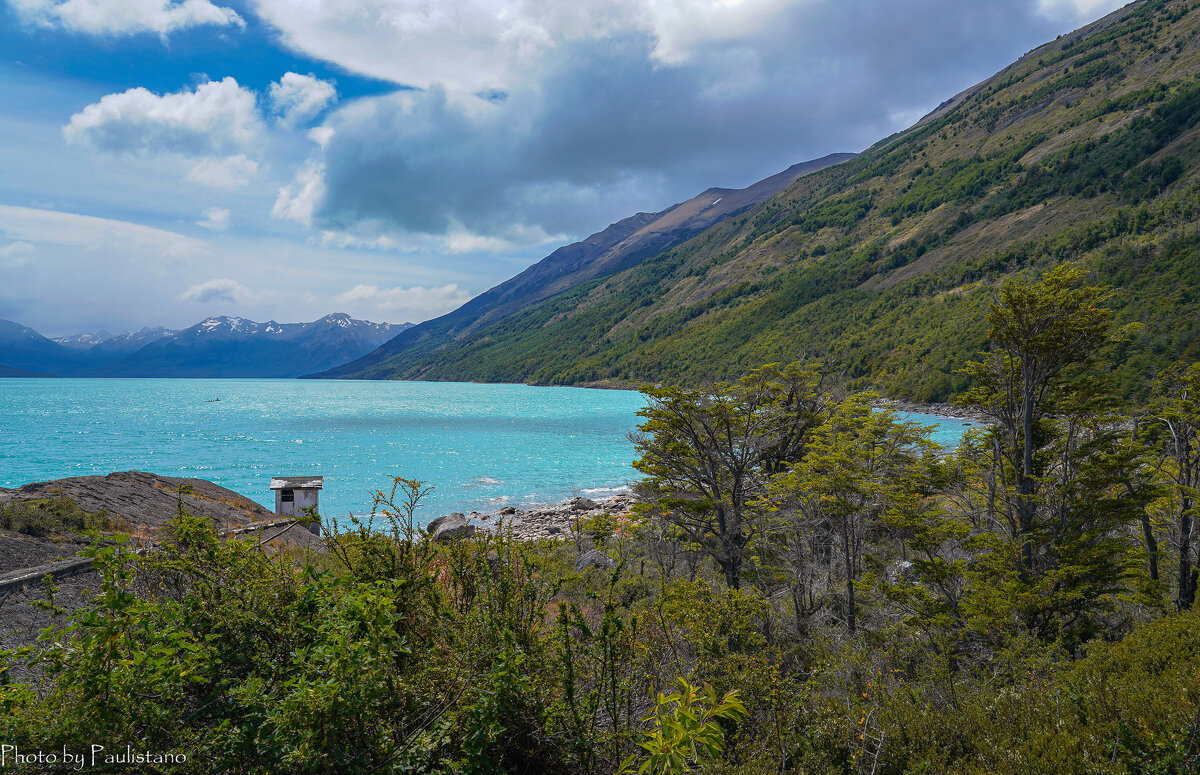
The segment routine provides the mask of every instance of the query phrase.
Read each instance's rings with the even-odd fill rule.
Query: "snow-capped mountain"
[[[0,365],[64,376],[165,377],[291,377],[331,368],[365,355],[412,324],[377,323],[354,319],[341,312],[307,323],[256,322],[242,317],[224,316],[211,317],[178,332],[163,328],[148,328],[105,338],[93,333],[50,340],[23,326],[9,323],[13,336],[0,339]]]
[[[84,333],[68,336],[51,338],[52,341],[69,348],[79,350],[87,350],[102,342],[113,338],[113,335],[106,331],[102,330],[94,333]]]

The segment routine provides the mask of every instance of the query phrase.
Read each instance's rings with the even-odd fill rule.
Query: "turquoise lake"
[[[145,470],[164,475],[208,479],[274,508],[268,480],[275,475],[322,475],[321,511],[326,517],[370,512],[372,491],[390,486],[393,476],[420,479],[435,487],[417,516],[423,521],[451,511],[493,512],[508,504],[519,507],[561,502],[577,494],[600,497],[625,489],[636,477],[628,434],[636,428],[644,398],[637,392],[515,385],[368,381],[105,379],[0,379],[0,486],[11,488],[34,481],[126,470]],[[913,414],[909,419],[936,424],[935,441],[954,444],[964,429],[962,420]]]

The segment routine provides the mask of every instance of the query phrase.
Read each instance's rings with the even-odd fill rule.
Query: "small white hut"
[[[314,512],[318,511],[318,494],[323,485],[323,477],[315,476],[281,476],[270,479],[270,489],[275,492],[275,513],[280,516],[303,516],[306,508],[312,507]]]

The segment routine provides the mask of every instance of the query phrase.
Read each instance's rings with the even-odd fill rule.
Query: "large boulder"
[[[596,550],[592,550],[585,553],[578,558],[576,564],[576,570],[581,571],[589,567],[593,567],[602,570],[611,570],[616,564],[612,558],[602,552]]]
[[[464,514],[458,512],[435,519],[429,523],[428,528],[432,541],[444,542],[473,537],[476,528],[468,522]]]
[[[454,522],[460,520],[466,521],[465,515],[460,512],[457,512],[435,518],[426,525],[426,531],[431,534],[436,533],[439,528],[449,522]]]
[[[575,511],[587,511],[599,508],[599,504],[589,498],[583,497],[576,497],[571,502],[571,509]]]

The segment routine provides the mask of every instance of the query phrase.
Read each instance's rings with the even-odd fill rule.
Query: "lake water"
[[[512,385],[375,381],[85,379],[0,379],[0,486],[9,487],[56,478],[132,470],[211,480],[273,508],[269,479],[277,475],[324,475],[320,512],[329,517],[370,512],[372,490],[389,487],[394,476],[419,479],[435,486],[419,515],[423,521],[451,511],[493,512],[506,505],[527,506],[561,502],[577,494],[600,497],[626,488],[637,474],[630,466],[635,454],[627,435],[635,429],[643,399],[637,392]],[[964,429],[962,420],[910,414],[910,419],[936,424],[935,440],[955,444]]]

